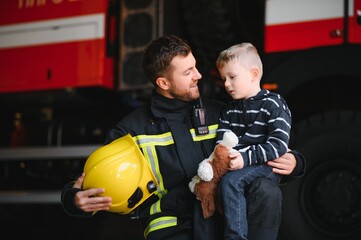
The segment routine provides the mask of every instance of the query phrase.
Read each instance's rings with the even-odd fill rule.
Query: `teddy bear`
[[[217,191],[218,185],[222,176],[228,172],[231,159],[229,156],[232,151],[237,151],[233,148],[238,144],[238,138],[232,131],[228,131],[224,133],[223,138],[215,147],[212,153],[208,158],[203,160],[198,166],[197,175],[195,175],[189,183],[189,187],[191,192],[195,194],[196,198],[201,201],[201,205],[203,213],[203,218],[208,218],[212,216],[216,210]]]

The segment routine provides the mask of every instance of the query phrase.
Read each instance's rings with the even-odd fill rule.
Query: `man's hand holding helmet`
[[[93,189],[89,189],[77,192],[74,199],[75,203],[77,207],[85,212],[94,212],[104,210],[109,210],[109,209],[112,204],[112,200],[110,197],[104,196],[100,196],[98,195],[104,193],[105,189],[103,188],[91,188]],[[84,180],[85,174],[84,172],[76,181],[73,186],[75,188],[81,188]]]

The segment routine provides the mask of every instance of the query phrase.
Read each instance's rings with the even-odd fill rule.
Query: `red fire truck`
[[[285,97],[293,113],[293,124],[290,148],[299,150],[305,155],[307,162],[306,176],[281,186],[283,194],[283,219],[279,235],[280,240],[360,239],[361,229],[361,151],[361,106],[357,87],[361,79],[361,0],[259,0],[249,1],[227,0],[184,0],[178,1],[144,0],[4,0],[0,2],[0,184],[0,208],[9,212],[5,216],[18,212],[9,206],[27,205],[21,211],[22,219],[30,206],[40,206],[37,211],[41,211],[44,205],[52,204],[58,206],[58,195],[62,185],[72,179],[80,172],[85,159],[92,150],[101,145],[107,131],[124,115],[148,99],[151,88],[141,69],[142,50],[150,40],[165,34],[176,34],[188,40],[193,47],[199,69],[202,73],[201,90],[203,96],[228,101],[227,97],[218,78],[214,64],[219,52],[232,44],[243,41],[251,41],[259,49],[264,65],[263,87],[280,93]],[[135,239],[142,234],[128,237]]]

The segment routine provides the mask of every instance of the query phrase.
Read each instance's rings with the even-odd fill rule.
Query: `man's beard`
[[[171,96],[173,96],[173,98],[178,99],[184,101],[193,101],[198,99],[200,95],[198,88],[197,91],[189,91],[185,92],[175,91],[170,92]]]

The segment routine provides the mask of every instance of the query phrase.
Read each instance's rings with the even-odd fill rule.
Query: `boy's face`
[[[256,67],[248,69],[242,64],[235,60],[231,60],[223,65],[224,66],[218,70],[222,79],[223,79],[225,88],[229,94],[233,99],[246,99],[256,95],[260,91],[259,78],[259,71]]]

